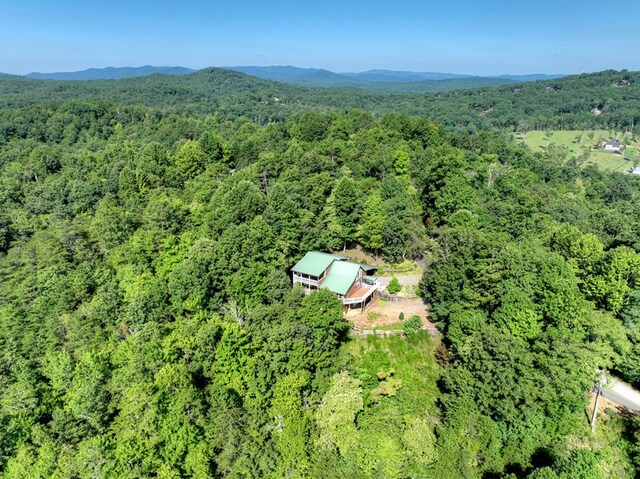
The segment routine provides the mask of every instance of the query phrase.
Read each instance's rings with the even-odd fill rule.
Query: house
[[[352,262],[341,256],[316,251],[306,252],[304,257],[292,268],[292,276],[293,284],[301,285],[307,293],[320,289],[328,289],[337,295],[342,301],[345,308],[364,308],[376,298],[377,292],[381,287],[378,282],[376,277],[371,275],[375,272],[376,267],[358,263]]]
[[[621,151],[624,147],[620,142],[616,141],[609,141],[604,144],[603,149],[603,150],[608,151],[620,153]]]

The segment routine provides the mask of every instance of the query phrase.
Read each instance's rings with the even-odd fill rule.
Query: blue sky
[[[176,65],[198,68],[209,66],[254,65],[289,65],[325,68],[335,71],[360,71],[377,68],[481,74],[568,73],[603,70],[608,68],[640,70],[640,1],[540,0],[377,1],[373,0],[276,1],[238,0],[215,1],[115,0],[111,1],[71,0],[0,0],[0,72],[22,74],[34,71],[70,71],[107,66]]]

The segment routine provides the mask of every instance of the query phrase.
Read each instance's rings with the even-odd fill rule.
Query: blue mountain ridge
[[[146,76],[154,74],[182,75],[194,72],[195,70],[183,67],[157,66],[146,65],[139,67],[118,67],[92,68],[85,70],[73,72],[61,72],[47,73],[33,72],[24,76],[36,79],[67,80],[85,80],[108,79],[115,79]]]

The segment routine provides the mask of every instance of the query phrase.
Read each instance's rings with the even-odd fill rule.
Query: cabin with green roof
[[[327,289],[335,293],[342,301],[345,308],[364,308],[374,300],[380,287],[376,277],[372,275],[377,267],[353,262],[344,257],[322,252],[312,251],[307,253],[292,269],[292,276],[293,284],[302,286],[307,293],[320,289]]]

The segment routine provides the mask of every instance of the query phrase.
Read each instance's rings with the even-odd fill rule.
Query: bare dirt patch
[[[334,253],[338,255],[345,256],[350,259],[354,261],[371,265],[377,265],[378,261],[372,256],[368,254],[358,245],[354,248],[348,249],[345,251],[338,251]]]
[[[404,313],[404,317],[405,321],[416,315],[420,317],[422,321],[424,329],[430,329],[434,328],[433,324],[428,321],[428,310],[420,298],[401,298],[396,301],[386,301],[378,299],[362,313],[360,310],[352,310],[345,315],[346,319],[353,323],[356,328],[365,329],[385,328],[386,329],[396,325],[398,330],[403,328],[403,323],[399,320],[400,312]]]
[[[598,402],[598,415],[604,414],[605,409],[612,409],[618,411],[622,410],[619,406],[600,395]],[[596,396],[596,393],[592,391],[588,394],[590,394],[589,403],[586,409],[587,413],[588,419],[591,420],[591,414],[592,414]]]

